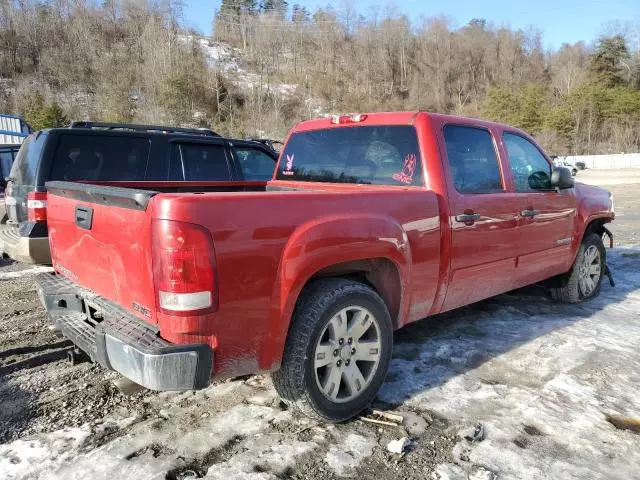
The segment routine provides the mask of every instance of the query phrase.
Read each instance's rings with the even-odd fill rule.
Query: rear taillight
[[[210,233],[201,226],[184,222],[165,220],[152,220],[152,246],[154,281],[156,285],[158,308],[165,313],[175,315],[190,315],[215,311],[218,307],[215,254]]]
[[[27,203],[28,220],[34,222],[47,222],[47,192],[28,192]]]

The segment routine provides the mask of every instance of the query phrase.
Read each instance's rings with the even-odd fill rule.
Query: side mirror
[[[574,185],[574,179],[571,172],[572,171],[565,167],[554,167],[552,171],[551,180],[551,185],[553,188],[564,189],[572,188]]]

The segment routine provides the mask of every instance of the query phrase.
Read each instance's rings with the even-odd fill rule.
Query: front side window
[[[325,129],[294,133],[290,138],[281,156],[276,178],[280,180],[405,186],[418,186],[423,184],[422,173],[422,164],[415,127],[405,125],[390,125],[388,126],[360,126]]]
[[[550,190],[552,188],[551,183],[551,166],[544,157],[535,145],[525,138],[519,135],[510,133],[504,133],[503,138],[508,155],[516,190],[519,192],[526,192]]]
[[[455,188],[460,193],[475,194],[501,192],[503,189],[498,160],[490,131],[480,128],[455,125],[448,125],[443,128],[448,160]]]
[[[249,147],[232,147],[233,153],[239,164],[244,179],[250,181],[260,181],[271,180],[275,168],[276,160],[271,156],[261,150]]]

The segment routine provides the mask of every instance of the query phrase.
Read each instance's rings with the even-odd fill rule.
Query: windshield
[[[395,124],[394,126],[363,126],[336,128],[294,133],[290,138],[281,157],[276,178],[282,180],[386,185],[402,186],[423,184],[422,165],[415,127]]]

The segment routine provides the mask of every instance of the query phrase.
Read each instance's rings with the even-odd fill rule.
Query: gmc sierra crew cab
[[[40,297],[56,327],[95,361],[148,388],[159,390],[200,389],[215,379],[259,372],[272,372],[275,387],[283,399],[305,413],[329,421],[342,421],[355,415],[369,404],[384,380],[392,354],[393,331],[409,323],[533,283],[545,282],[556,300],[576,303],[597,295],[606,269],[605,224],[614,218],[613,198],[606,190],[575,183],[568,169],[556,168],[531,137],[516,128],[474,119],[420,112],[345,115],[302,122],[290,131],[272,180],[249,192],[237,184],[234,191],[173,190],[161,182],[118,186],[48,182],[48,223],[55,274],[41,274],[37,280]]]

